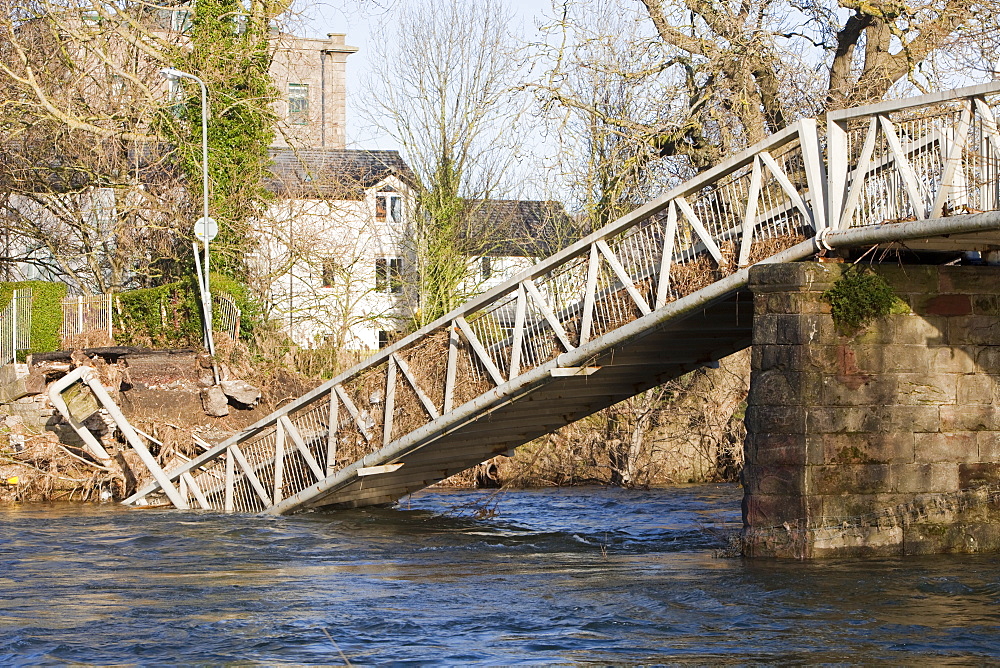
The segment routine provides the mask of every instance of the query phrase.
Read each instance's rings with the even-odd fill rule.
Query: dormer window
[[[402,212],[402,198],[396,191],[388,192],[377,192],[375,199],[375,219],[379,222],[384,222],[401,223],[403,219]]]

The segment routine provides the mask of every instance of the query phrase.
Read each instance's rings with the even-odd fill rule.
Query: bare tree
[[[500,0],[425,0],[405,5],[393,16],[396,28],[378,38],[372,60],[382,66],[368,83],[366,95],[371,102],[371,121],[390,135],[402,148],[417,176],[416,252],[420,306],[419,324],[430,322],[460,304],[465,297],[459,289],[468,272],[467,255],[460,244],[477,212],[477,203],[492,198],[503,185],[516,156],[518,109],[511,96],[521,60],[511,29],[511,15]]]

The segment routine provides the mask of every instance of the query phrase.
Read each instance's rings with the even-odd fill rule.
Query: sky
[[[392,138],[366,126],[359,111],[359,105],[363,104],[362,83],[373,71],[373,64],[368,58],[373,31],[386,23],[391,25],[394,15],[393,8],[401,6],[408,0],[340,0],[334,3],[312,2],[305,0],[307,5],[303,11],[301,29],[296,25],[295,32],[304,36],[323,37],[328,33],[346,33],[346,44],[360,48],[358,52],[349,56],[347,62],[347,139],[349,148],[382,149],[398,149]],[[548,0],[510,0],[506,4],[512,9],[521,25],[523,34],[527,36],[535,32],[535,23],[550,6]]]

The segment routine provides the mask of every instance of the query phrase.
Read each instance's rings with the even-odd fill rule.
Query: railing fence
[[[13,291],[11,300],[0,314],[0,364],[7,364],[16,362],[17,352],[30,349],[31,310],[32,294],[30,287]]]
[[[61,338],[64,342],[68,339],[86,334],[94,333],[107,334],[108,341],[113,341],[113,313],[114,297],[111,293],[101,295],[69,297],[62,301],[62,325],[60,331]]]
[[[241,318],[242,314],[234,299],[229,295],[225,293],[218,293],[213,296],[212,302],[215,307],[215,316],[217,330],[227,333],[233,342],[238,341],[241,325]]]

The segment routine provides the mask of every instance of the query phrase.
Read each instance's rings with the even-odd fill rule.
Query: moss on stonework
[[[853,335],[878,318],[895,313],[908,313],[909,309],[905,302],[898,298],[889,284],[881,277],[869,269],[853,266],[848,268],[831,288],[822,294],[822,298],[831,305],[831,311],[837,330],[846,335]]]

